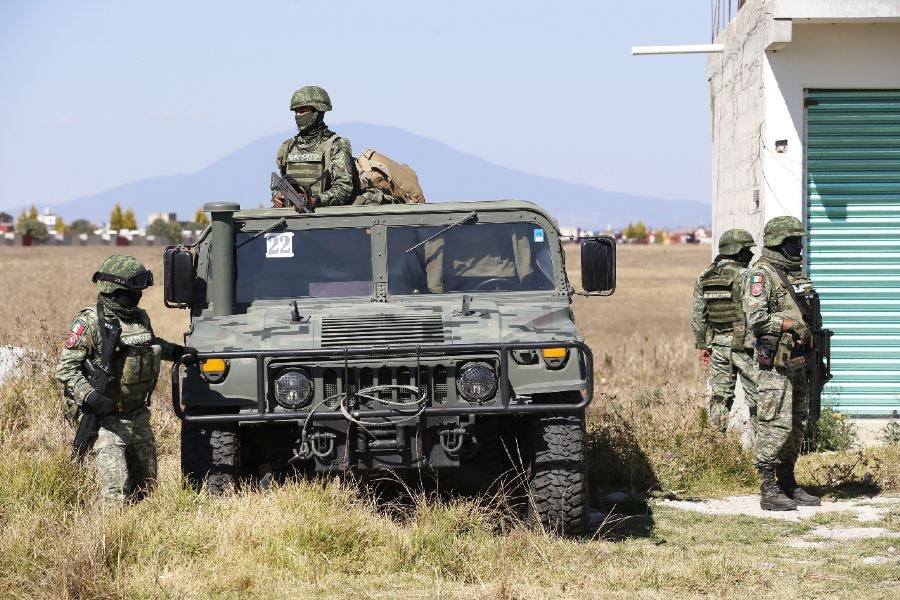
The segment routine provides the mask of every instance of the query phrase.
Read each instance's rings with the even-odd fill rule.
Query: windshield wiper
[[[246,240],[235,247],[238,249],[243,246],[263,235],[270,232],[279,227],[286,225],[286,219],[283,217],[277,221],[256,233]]]
[[[457,221],[453,223],[429,237],[406,250],[405,253],[409,253],[426,243],[442,235],[449,230],[459,225],[478,218],[476,211],[472,211]]]

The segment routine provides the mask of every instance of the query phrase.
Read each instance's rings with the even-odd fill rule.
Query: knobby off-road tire
[[[563,536],[577,536],[585,533],[587,524],[587,485],[585,463],[585,424],[583,413],[571,415],[543,415],[534,417],[532,423],[532,440],[533,456],[529,484],[529,514],[545,531]]]
[[[236,424],[214,423],[182,423],[181,436],[181,465],[182,473],[193,489],[199,492],[205,484],[209,494],[220,495],[234,489],[237,482],[239,444]]]

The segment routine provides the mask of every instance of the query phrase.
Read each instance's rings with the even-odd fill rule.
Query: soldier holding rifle
[[[799,506],[818,506],[820,498],[810,495],[796,484],[794,470],[811,412],[817,418],[822,385],[829,379],[829,330],[823,330],[817,292],[803,269],[803,237],[807,235],[799,219],[784,216],[771,219],[764,227],[764,248],[761,258],[751,267],[744,302],[748,326],[756,338],[756,359],[759,366],[757,419],[756,462],[761,478],[760,506],[765,510],[794,510]]]

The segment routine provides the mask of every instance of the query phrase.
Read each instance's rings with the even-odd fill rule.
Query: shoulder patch
[[[73,322],[69,330],[65,339],[65,346],[68,350],[74,348],[82,339],[87,329],[87,322],[82,316],[78,316]]]
[[[762,284],[764,281],[764,275],[758,274],[757,274],[752,277],[752,283],[758,283]]]
[[[761,295],[763,291],[763,286],[762,282],[756,282],[754,277],[754,282],[752,283],[750,291],[752,296],[757,297]]]

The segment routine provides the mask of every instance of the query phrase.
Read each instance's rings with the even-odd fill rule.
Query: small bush
[[[856,446],[858,439],[858,433],[856,425],[851,421],[847,420],[842,414],[829,407],[824,407],[817,424],[818,430],[816,438],[816,450],[820,452],[825,451],[846,451]]]
[[[880,440],[889,445],[900,445],[900,423],[896,420],[890,420],[881,431]]]

